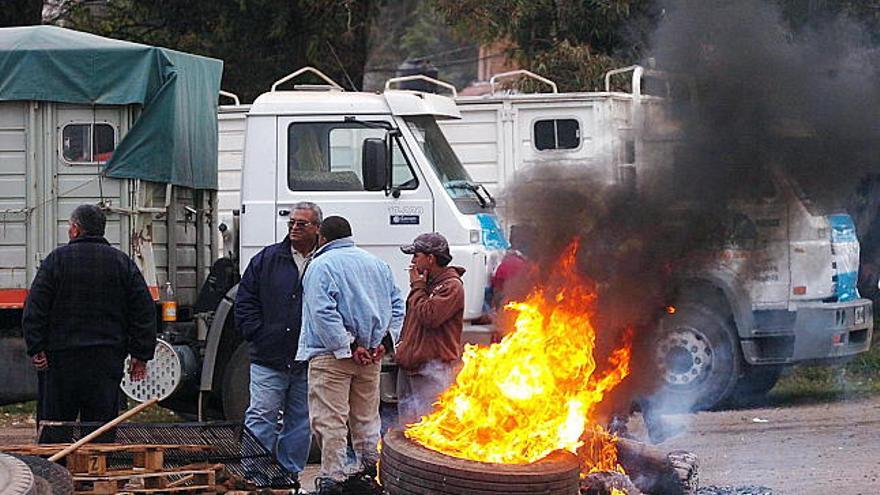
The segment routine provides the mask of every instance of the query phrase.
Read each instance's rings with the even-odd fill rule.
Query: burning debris
[[[454,457],[484,462],[522,464],[534,462],[557,450],[566,450],[579,455],[584,473],[619,469],[613,439],[604,435],[596,414],[596,407],[610,391],[629,374],[630,344],[626,339],[604,362],[598,362],[594,352],[597,336],[591,317],[596,296],[592,284],[580,276],[575,264],[579,243],[575,240],[565,250],[550,280],[552,285],[536,287],[524,302],[509,304],[508,310],[516,312],[515,329],[497,345],[483,348],[468,346],[463,357],[463,366],[453,386],[441,395],[434,412],[406,429],[405,436],[427,447]]]
[[[522,302],[511,302],[507,307],[513,329],[500,343],[489,347],[466,347],[463,366],[454,384],[440,396],[433,412],[400,432],[393,431],[385,436],[380,467],[382,482],[391,494],[413,492],[413,484],[431,488],[433,494],[462,488],[495,490],[503,486],[534,490],[533,483],[551,483],[555,493],[625,494],[654,493],[692,493],[696,478],[696,461],[692,456],[688,467],[679,472],[672,456],[634,441],[618,438],[606,430],[608,407],[601,407],[611,392],[629,376],[632,351],[632,332],[625,332],[613,343],[601,343],[612,350],[600,359],[597,351],[602,332],[594,325],[596,286],[576,265],[581,241],[575,240],[567,245],[551,272],[547,273]],[[632,468],[637,475],[635,484],[626,476]],[[437,472],[438,480],[421,472]]]

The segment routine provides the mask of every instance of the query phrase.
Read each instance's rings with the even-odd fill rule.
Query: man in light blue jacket
[[[354,245],[349,221],[341,217],[332,216],[324,219],[319,231],[319,246],[306,270],[303,285],[303,323],[296,360],[309,360],[309,406],[311,427],[321,448],[322,456],[321,470],[316,483],[318,493],[323,495],[345,493],[347,434],[350,426],[353,448],[362,469],[353,479],[369,482],[375,475],[381,422],[379,414],[379,387],[381,360],[385,350],[380,342],[388,332],[398,335],[402,326],[405,306],[388,264]]]

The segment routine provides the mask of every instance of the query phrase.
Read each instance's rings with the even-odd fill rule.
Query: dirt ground
[[[671,421],[687,427],[685,432],[658,445],[663,450],[689,450],[699,457],[700,485],[734,486],[759,485],[770,487],[775,495],[880,495],[880,397],[873,398],[812,405],[787,406],[783,408],[762,408],[709,412],[669,417]],[[638,421],[632,421],[631,428],[636,434],[640,430]]]
[[[774,495],[880,495],[880,396],[866,399],[810,405],[797,405],[780,408],[760,408],[713,412],[667,417],[672,422],[687,428],[686,432],[657,445],[664,450],[684,449],[695,453],[699,456],[701,485],[732,486],[760,485],[772,488]],[[27,423],[0,428],[0,444],[32,441],[33,427]],[[312,489],[318,466],[309,466],[303,477],[303,488]],[[645,430],[638,417],[631,422],[631,431],[637,435]]]
[[[880,495],[880,395],[874,398],[818,404],[708,412],[668,417],[670,423],[687,428],[683,433],[658,445],[663,450],[687,450],[699,456],[701,486],[730,486],[739,487],[755,485],[770,487],[774,495]],[[301,478],[304,489],[312,489],[318,466],[309,465]],[[644,434],[644,427],[638,415],[630,424],[631,432],[637,435]]]

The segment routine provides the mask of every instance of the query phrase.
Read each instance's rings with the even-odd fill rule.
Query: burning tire
[[[667,315],[661,322],[660,336],[655,347],[655,359],[662,377],[662,396],[657,400],[665,409],[669,407],[680,410],[694,410],[711,409],[729,397],[734,390],[740,372],[741,364],[734,330],[727,321],[718,311],[701,304],[682,305],[674,314]]]
[[[446,494],[450,495],[513,494],[578,495],[579,491],[579,468],[577,459],[571,453],[555,452],[546,458],[529,465],[512,465],[487,463],[458,459],[430,450],[407,439],[400,430],[391,430],[384,436],[379,467],[381,483],[390,495],[417,495]]]

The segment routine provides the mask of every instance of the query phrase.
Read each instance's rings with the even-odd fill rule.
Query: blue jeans
[[[252,363],[250,369],[250,403],[245,415],[245,425],[254,434],[264,447],[275,453],[277,459],[286,469],[293,473],[301,473],[307,462],[311,440],[308,405],[308,367],[304,364],[285,371],[281,371]],[[279,431],[279,417],[283,423]]]

